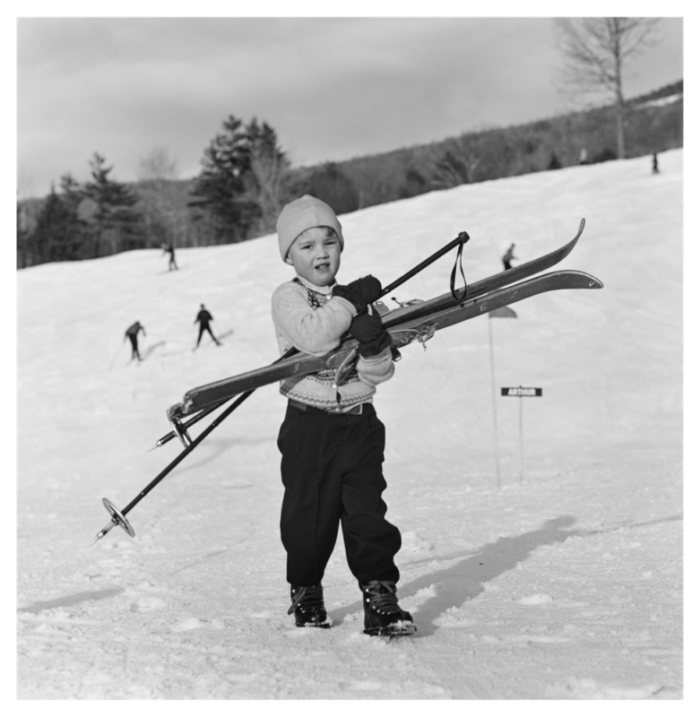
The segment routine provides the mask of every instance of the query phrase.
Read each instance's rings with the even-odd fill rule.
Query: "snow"
[[[683,93],[679,93],[667,96],[653,100],[648,101],[637,105],[637,108],[656,107],[664,106],[670,104],[680,101],[683,97]]]
[[[427,345],[406,347],[394,378],[380,387],[375,404],[387,428],[386,463],[388,518],[402,530],[400,599],[420,628],[414,637],[391,642],[362,635],[362,604],[339,541],[323,582],[333,630],[318,631],[293,628],[277,523],[282,494],[276,436],[286,406],[274,385],[260,389],[129,513],[135,538],[117,528],[92,546],[92,538],[109,520],[102,497],[124,508],[182,449],[175,441],[148,453],[156,439],[169,431],[164,412],[189,388],[268,364],[278,356],[270,318],[270,295],[291,272],[278,258],[275,235],[241,244],[178,251],[179,272],[169,272],[161,250],[138,251],[92,261],[34,267],[18,273],[17,696],[22,700],[551,700],[682,700],[683,688],[682,457],[682,219],[683,151],[660,153],[660,174],[652,176],[649,157],[528,175],[441,191],[343,216],[346,243],[340,280],[372,272],[387,285],[464,230],[472,236],[463,253],[467,281],[500,271],[500,256],[512,240],[520,262],[564,244],[586,217],[586,229],[575,251],[558,267],[587,271],[604,281],[604,290],[549,293],[512,305],[518,319],[476,319],[439,332]],[[443,258],[394,293],[400,301],[445,293],[454,256]],[[225,344],[218,349],[207,335],[196,353],[194,317],[204,301]],[[146,327],[143,364],[130,363],[122,332],[136,319]],[[543,387],[542,398],[500,398],[500,386]],[[500,488],[497,483],[493,406],[496,400]],[[492,332],[496,391],[492,394],[489,328]],[[520,411],[524,457],[520,464]]]

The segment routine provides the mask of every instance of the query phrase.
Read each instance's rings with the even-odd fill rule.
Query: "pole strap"
[[[467,297],[468,287],[462,264],[463,247],[469,239],[469,235],[465,232],[461,232],[458,237],[459,242],[454,266],[453,267],[450,278],[450,290],[456,301],[460,301]],[[461,297],[455,289],[455,283],[458,265],[464,284]]]

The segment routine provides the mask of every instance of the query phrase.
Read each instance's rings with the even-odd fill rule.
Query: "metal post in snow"
[[[496,470],[497,486],[500,491],[501,485],[499,450],[497,413],[496,398],[496,388],[494,362],[493,341],[492,334],[491,321],[489,320],[490,369],[491,369],[492,396],[493,426],[494,428],[494,454]]]
[[[524,475],[523,466],[523,412],[522,399],[525,397],[541,397],[543,394],[543,388],[527,387],[520,386],[516,387],[501,387],[501,396],[519,397],[519,436],[520,458],[520,481],[522,484]]]
[[[521,391],[519,397],[519,433],[520,455],[520,483],[523,484],[523,476],[524,472],[523,467],[523,405],[522,386],[518,386]]]
[[[517,318],[517,313],[508,306],[504,306],[489,312],[489,332],[490,362],[492,386],[492,399],[494,434],[494,450],[496,467],[497,485],[500,490],[501,486],[500,461],[500,455],[498,435],[498,429],[496,399],[495,367],[492,330],[491,323],[491,318]]]

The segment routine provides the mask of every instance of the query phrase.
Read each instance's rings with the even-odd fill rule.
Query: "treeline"
[[[105,159],[96,153],[90,162],[91,179],[82,186],[67,174],[45,199],[18,203],[17,258],[19,268],[46,262],[76,260],[169,244],[179,247],[203,246],[244,241],[273,231],[280,208],[290,199],[307,192],[330,203],[339,214],[460,185],[580,164],[584,149],[587,163],[616,159],[615,123],[612,108],[605,107],[521,125],[472,132],[438,142],[345,161],[293,169],[272,128],[254,119],[247,123],[231,115],[223,122],[222,129],[204,151],[201,175],[188,181],[156,177],[127,185],[114,181]],[[625,123],[625,143],[628,158],[683,147],[683,80],[628,102]]]
[[[327,167],[326,172],[331,175],[333,187],[342,184],[354,188],[354,195],[347,191],[343,211],[349,211],[413,196],[438,189],[575,165],[581,162],[581,150],[585,150],[587,162],[592,163],[616,159],[615,121],[612,108],[605,107],[515,126],[468,133],[433,144],[399,150],[386,154],[359,158]],[[683,86],[681,81],[629,103],[625,123],[625,138],[628,159],[683,146]],[[677,96],[677,101],[656,105],[645,102]],[[312,176],[319,174],[318,167],[310,170]]]
[[[17,204],[17,263],[20,268],[39,263],[85,259],[142,247],[146,239],[146,229],[138,208],[139,196],[133,187],[113,180],[110,176],[112,168],[107,166],[104,158],[96,152],[90,161],[90,180],[81,185],[69,174],[62,176],[58,190],[53,186],[49,195],[40,204],[26,202]]]
[[[172,245],[176,247],[199,246],[243,241],[266,232],[270,218],[277,215],[290,166],[272,128],[254,119],[247,124],[230,115],[223,123],[222,132],[216,135],[204,152],[201,173],[196,179],[184,182],[168,179],[155,170],[153,178],[129,185],[113,180],[105,159],[96,152],[90,162],[91,179],[82,185],[69,174],[62,176],[58,190],[54,187],[44,200],[18,203],[17,232],[17,261],[20,268],[48,262],[77,260],[98,257],[135,249]]]

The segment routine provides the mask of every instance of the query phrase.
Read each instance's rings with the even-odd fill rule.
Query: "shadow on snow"
[[[458,608],[466,601],[475,598],[482,592],[484,584],[513,569],[528,558],[538,548],[563,542],[572,537],[584,537],[611,532],[624,528],[634,528],[683,519],[681,514],[643,523],[628,524],[594,530],[572,529],[575,522],[574,516],[563,516],[546,521],[541,528],[513,537],[500,538],[475,551],[467,551],[465,559],[448,568],[430,573],[399,586],[398,598],[405,598],[421,590],[433,586],[436,593],[412,613],[419,630],[412,639],[430,636],[438,630],[435,620],[451,608]],[[335,623],[341,622],[346,615],[362,610],[362,602],[358,601],[341,610],[329,611]],[[455,557],[460,554],[453,554],[449,556],[430,558],[430,562]]]

